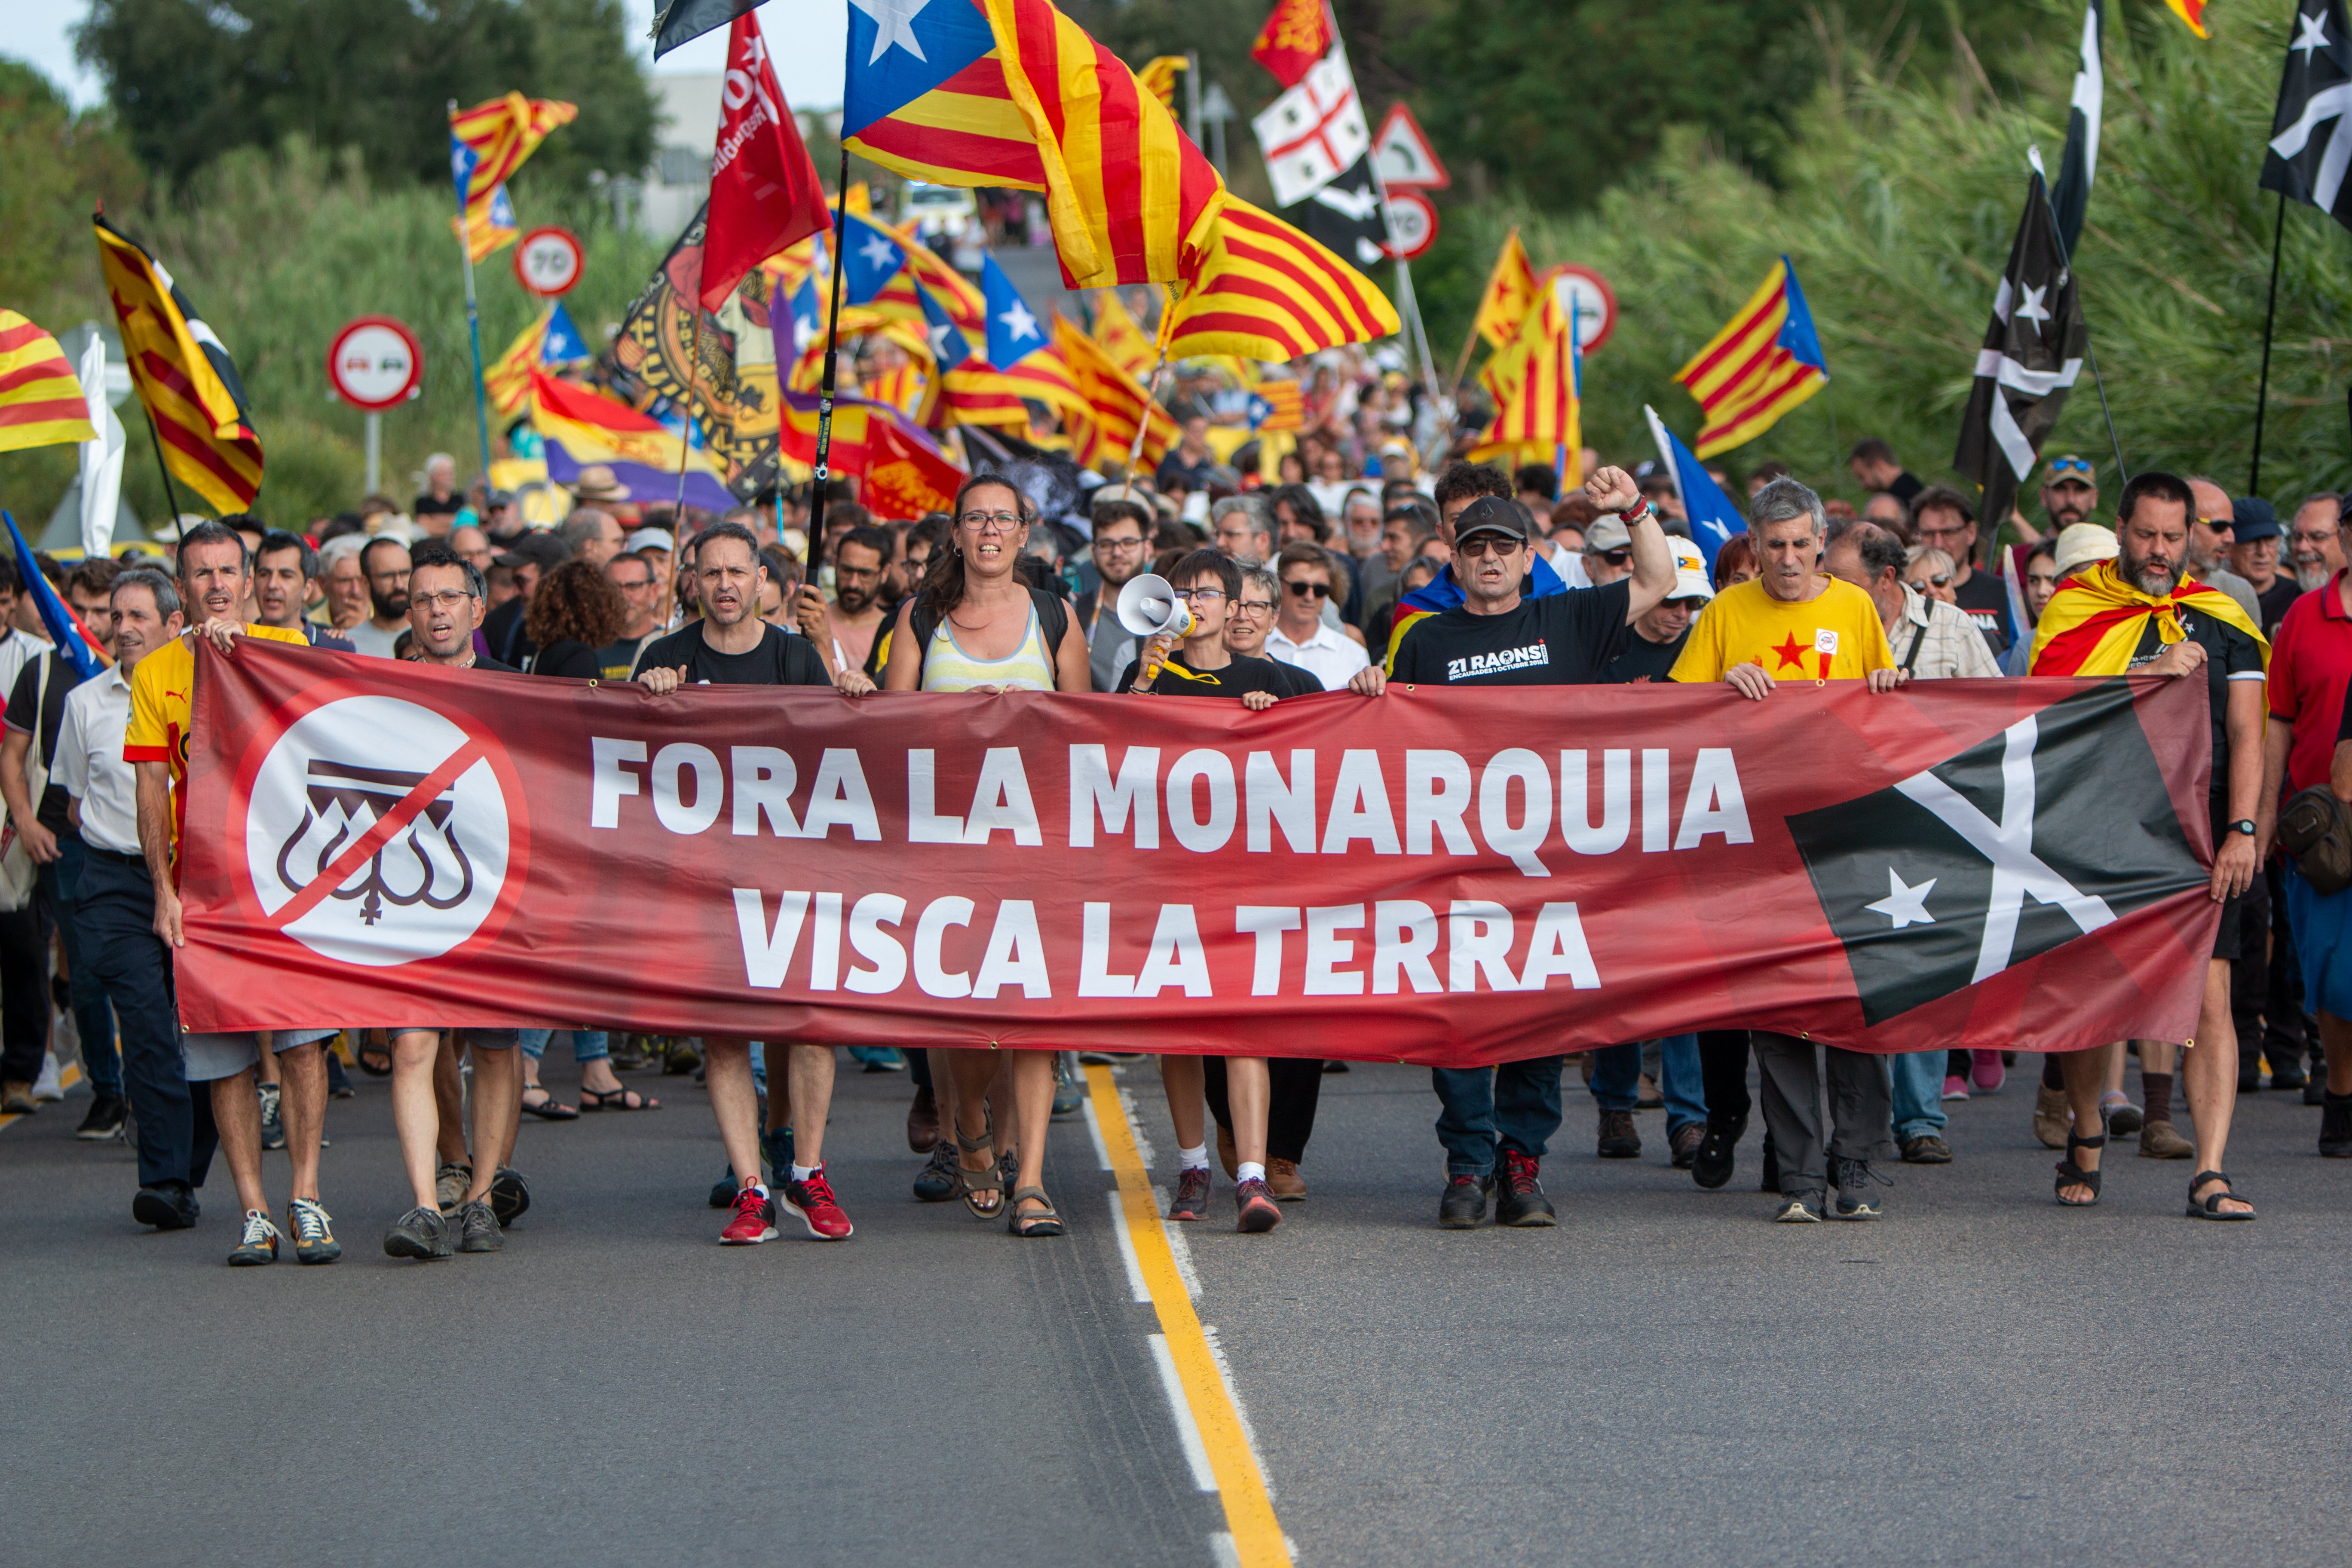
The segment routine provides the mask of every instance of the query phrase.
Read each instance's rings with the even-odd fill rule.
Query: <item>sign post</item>
[[[331,344],[327,366],[331,386],[341,398],[365,412],[365,488],[368,494],[379,493],[381,479],[381,417],[383,411],[417,396],[422,384],[422,346],[406,324],[387,316],[362,316],[345,324]]]

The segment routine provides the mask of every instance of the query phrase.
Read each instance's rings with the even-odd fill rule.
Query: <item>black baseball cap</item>
[[[1476,533],[1496,535],[1524,542],[1528,537],[1527,526],[1521,510],[1509,500],[1493,496],[1481,496],[1455,516],[1454,531],[1457,542]]]
[[[570,559],[572,552],[562,540],[546,531],[534,529],[514,542],[505,552],[494,556],[494,564],[511,568],[532,564],[546,572]]]

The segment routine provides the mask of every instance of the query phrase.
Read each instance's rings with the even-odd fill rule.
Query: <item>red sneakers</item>
[[[813,1238],[826,1241],[846,1240],[853,1233],[853,1224],[837,1202],[826,1180],[823,1164],[817,1165],[807,1180],[790,1182],[784,1186],[783,1210],[803,1221]]]
[[[719,1240],[721,1245],[736,1246],[758,1244],[775,1237],[778,1233],[773,1225],[774,1205],[756,1186],[740,1190],[733,1205],[730,1221],[722,1231]]]

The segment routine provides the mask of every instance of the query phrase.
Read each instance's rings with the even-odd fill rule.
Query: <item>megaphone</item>
[[[1181,639],[1190,634],[1194,623],[1188,602],[1178,595],[1169,582],[1157,574],[1146,573],[1130,579],[1120,590],[1117,605],[1118,617],[1123,627],[1139,637],[1148,638],[1164,634]]]

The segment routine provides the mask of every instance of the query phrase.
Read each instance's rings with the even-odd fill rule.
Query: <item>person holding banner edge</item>
[[[982,473],[961,485],[951,509],[948,546],[933,552],[919,590],[900,608],[892,625],[883,685],[890,691],[954,691],[987,695],[1011,690],[1087,692],[1092,689],[1088,648],[1065,600],[1030,584],[1018,564],[1036,513],[1027,497],[1003,477]],[[958,1176],[968,1209],[984,1219],[1004,1212],[1010,1233],[1033,1239],[1065,1235],[1064,1222],[1042,1185],[1042,1164],[1055,1094],[1055,1051],[961,1049],[930,1058],[944,1126],[953,1131],[959,1152]],[[1011,1090],[1011,1127],[999,1130],[989,1116],[986,1100],[1002,1067]],[[1008,1160],[1015,1166],[1009,1203],[1001,1165]]]

